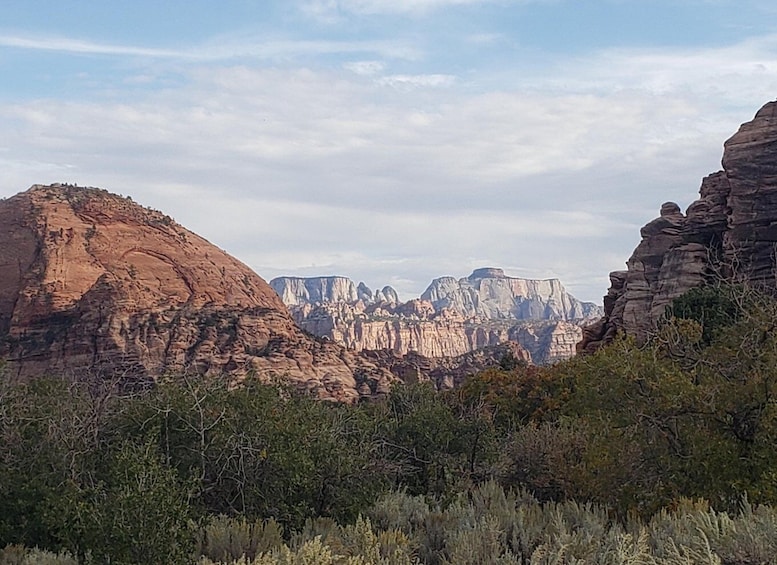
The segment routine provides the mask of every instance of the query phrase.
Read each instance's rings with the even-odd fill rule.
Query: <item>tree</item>
[[[86,549],[100,561],[128,565],[144,563],[190,563],[193,557],[195,537],[193,516],[188,500],[193,491],[190,486],[179,480],[175,470],[164,464],[156,445],[152,442],[141,443],[125,442],[112,453],[106,467],[101,488],[94,489],[78,513],[84,532],[84,544],[82,552]]]

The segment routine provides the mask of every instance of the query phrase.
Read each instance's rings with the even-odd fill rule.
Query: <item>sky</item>
[[[766,102],[777,99],[777,4],[770,0],[185,0],[114,2],[101,0],[0,0],[0,197],[7,197],[38,184],[65,182],[104,188],[163,212],[249,265],[263,277],[343,275],[376,289],[391,284],[405,300],[419,295],[435,276],[465,277],[478,266],[502,267],[509,276],[560,279],[577,298],[601,303],[610,271],[622,269],[639,240],[639,228],[657,216],[662,202],[675,200],[683,209],[697,197],[701,178],[720,169],[723,143]]]

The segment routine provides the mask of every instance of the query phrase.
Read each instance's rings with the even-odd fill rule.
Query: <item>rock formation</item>
[[[311,338],[296,326],[279,297],[266,282],[240,262],[166,216],[103,190],[65,185],[36,186],[0,203],[0,356],[6,360],[6,372],[20,377],[101,368],[135,379],[148,379],[163,373],[189,371],[212,375],[228,375],[236,381],[253,372],[263,378],[284,378],[322,398],[347,401],[386,392],[396,376],[338,345]]]
[[[447,390],[457,387],[468,377],[488,367],[500,365],[504,359],[509,358],[516,362],[530,363],[530,354],[516,342],[508,341],[498,345],[485,347],[453,357],[430,358],[414,352],[400,355],[388,349],[363,351],[364,356],[378,365],[388,368],[404,382],[409,383],[430,380],[438,390]]]
[[[570,358],[576,354],[576,345],[582,338],[582,329],[579,324],[567,321],[538,321],[514,326],[508,334],[511,340],[519,343],[530,355],[530,360],[535,364],[547,365]]]
[[[601,315],[601,309],[595,304],[580,302],[566,291],[558,279],[536,280],[507,277],[502,269],[492,268],[477,269],[468,277],[457,280],[452,277],[442,277],[434,280],[420,298],[430,301],[437,311],[446,308],[451,309],[468,318],[531,320],[579,320],[595,318]]]
[[[602,344],[610,342],[620,330],[643,340],[651,333],[673,299],[716,278],[728,280],[747,280],[749,284],[774,289],[777,285],[777,267],[775,263],[777,244],[777,101],[765,105],[750,122],[743,124],[735,135],[725,142],[721,170],[702,180],[700,198],[691,204],[683,215],[675,203],[666,203],[661,207],[660,216],[641,229],[642,239],[627,263],[627,270],[610,273],[611,286],[604,300],[604,318],[585,329],[578,351],[593,351]]]
[[[270,285],[288,306],[295,306],[312,305],[326,303],[351,303],[360,301],[366,304],[371,304],[387,302],[392,303],[400,302],[396,292],[391,286],[386,286],[381,290],[373,291],[362,282],[357,285],[351,280],[345,277],[338,276],[306,277],[278,277],[270,281]]]
[[[431,358],[457,357],[476,350],[509,342],[520,343],[531,352],[526,357],[536,363],[548,363],[572,356],[581,337],[580,324],[564,321],[575,318],[588,320],[601,315],[601,310],[593,304],[580,302],[566,292],[558,280],[531,280],[507,277],[501,269],[476,269],[469,277],[457,280],[452,277],[436,278],[420,298],[401,304],[391,286],[373,294],[362,282],[358,285],[343,277],[319,277],[308,279],[284,277],[269,281],[288,306],[298,324],[307,331],[355,350],[389,350],[401,355],[412,353]]]

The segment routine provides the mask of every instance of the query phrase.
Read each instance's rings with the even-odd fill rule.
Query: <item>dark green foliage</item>
[[[744,288],[719,284],[694,288],[674,300],[668,310],[668,318],[674,318],[692,320],[698,322],[702,328],[702,339],[705,345],[709,345],[719,331],[736,323],[743,313],[743,299],[746,295]]]
[[[360,509],[371,502],[385,486],[374,466],[374,455],[377,448],[375,422],[366,417],[362,409],[318,401],[292,391],[252,382],[233,390],[214,380],[188,376],[173,382],[164,383],[148,396],[137,399],[125,413],[121,426],[123,434],[158,434],[158,444],[167,463],[175,468],[180,476],[192,478],[199,486],[197,501],[207,512],[244,516],[250,519],[274,517],[290,529],[301,527],[307,517],[321,515],[346,520],[355,519]],[[361,479],[366,476],[373,477],[369,482]]]
[[[528,364],[522,359],[516,358],[512,351],[508,351],[508,352],[504,354],[500,360],[499,364],[499,368],[505,371],[511,371],[519,367],[526,367]]]
[[[777,382],[777,303],[774,299],[741,287],[724,287],[693,292],[678,303],[693,306],[683,310],[694,318],[668,318],[652,341],[642,345],[622,339],[593,356],[569,362],[559,369],[573,375],[574,391],[567,413],[586,422],[592,435],[586,443],[586,471],[580,476],[583,496],[607,502],[623,513],[635,510],[648,514],[683,496],[703,497],[723,508],[732,509],[744,493],[754,502],[777,502],[774,478],[777,474],[777,424],[774,393]],[[706,323],[707,338],[701,323]]]
[[[384,423],[381,428],[382,462],[394,485],[403,487],[413,494],[450,495],[454,490],[463,488],[470,482],[490,475],[490,466],[496,456],[495,433],[492,421],[479,407],[460,402],[456,394],[437,394],[429,382],[395,387],[384,403],[376,407],[377,418]]]
[[[70,507],[62,510],[75,510],[75,515],[68,522],[72,525],[80,521],[84,528],[84,545],[98,561],[129,565],[136,563],[187,563],[191,561],[194,539],[194,532],[187,485],[178,480],[175,470],[164,465],[154,444],[123,443],[110,457],[104,476],[105,483],[91,493],[86,504],[74,509]]]
[[[121,402],[115,389],[108,383],[96,381],[75,383],[43,379],[24,385],[2,385],[0,431],[0,475],[5,479],[0,484],[0,544],[19,543],[58,550],[64,548],[82,556],[88,552],[99,559],[119,563],[155,562],[163,558],[168,563],[184,562],[190,556],[192,547],[188,490],[178,479],[174,471],[164,465],[154,443],[111,442],[105,434]]]
[[[59,548],[57,531],[63,528],[59,506],[64,498],[80,496],[82,488],[88,488],[96,482],[96,467],[100,458],[100,439],[97,430],[101,416],[96,409],[96,400],[85,387],[71,385],[63,381],[40,380],[26,385],[13,386],[5,382],[0,383],[0,475],[3,479],[0,483],[0,545],[11,542]]]

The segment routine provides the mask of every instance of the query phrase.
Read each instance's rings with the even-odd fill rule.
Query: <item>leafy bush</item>
[[[192,517],[186,486],[178,481],[174,470],[163,465],[153,445],[125,443],[110,461],[105,478],[105,488],[95,492],[83,507],[84,546],[78,549],[89,550],[98,561],[123,564],[164,562],[170,564],[189,562],[194,550],[194,535]]]
[[[512,430],[507,436],[503,446],[498,468],[498,476],[501,484],[510,487],[527,489],[541,501],[561,500],[578,496],[577,488],[589,439],[589,433],[584,423],[577,420],[562,420],[554,422],[529,423]]]

